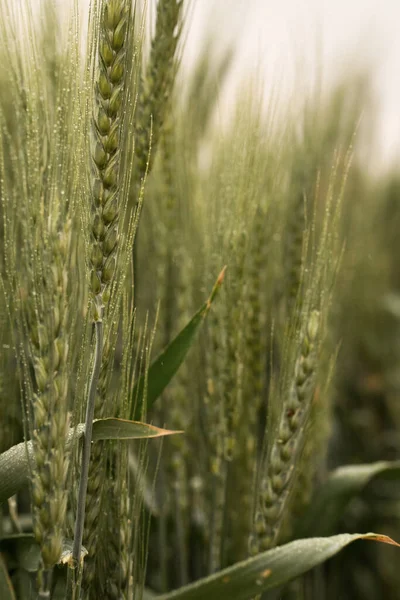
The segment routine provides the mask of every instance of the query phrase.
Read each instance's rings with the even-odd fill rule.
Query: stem
[[[42,565],[39,570],[39,576],[40,582],[38,594],[38,600],[43,599],[49,599],[51,596],[52,579],[53,569],[51,568],[47,570]]]
[[[96,341],[95,354],[92,374],[88,394],[85,423],[85,431],[83,444],[81,470],[75,527],[73,553],[73,558],[74,564],[79,566],[81,553],[85,514],[85,508],[90,458],[91,452],[92,434],[96,392],[100,371],[102,359],[103,341],[103,323],[100,317],[95,323]]]

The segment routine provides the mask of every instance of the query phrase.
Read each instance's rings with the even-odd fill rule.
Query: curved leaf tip
[[[128,440],[148,438],[153,438],[182,433],[182,431],[178,431],[163,429],[146,423],[110,417],[93,421],[93,441],[100,440]]]
[[[221,271],[213,288],[209,298],[206,303],[206,309],[207,313],[210,310],[212,302],[213,302],[224,280],[227,267],[226,264]]]

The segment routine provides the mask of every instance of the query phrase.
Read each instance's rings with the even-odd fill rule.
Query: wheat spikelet
[[[39,571],[39,591],[45,596],[47,592],[52,568],[60,559],[64,534],[67,503],[67,493],[66,484],[69,458],[66,448],[66,440],[69,428],[68,409],[68,391],[69,387],[67,371],[69,342],[68,337],[68,322],[69,316],[67,308],[68,260],[71,237],[70,221],[67,220],[59,232],[49,232],[49,253],[45,262],[46,267],[37,284],[38,301],[36,305],[28,298],[26,303],[28,331],[30,335],[30,355],[32,359],[35,373],[33,391],[32,408],[33,446],[35,461],[32,477],[33,530],[35,537],[41,548],[42,567]]]
[[[295,476],[295,466],[304,445],[304,429],[309,415],[312,399],[315,391],[316,371],[318,363],[318,337],[320,316],[317,311],[313,311],[308,320],[302,338],[300,353],[296,361],[293,382],[289,391],[288,397],[283,403],[279,424],[277,436],[273,441],[267,462],[266,475],[262,480],[260,486],[260,493],[261,511],[257,513],[255,526],[261,549],[267,549],[273,547],[278,539],[287,502]]]
[[[262,273],[265,266],[264,246],[265,226],[265,216],[259,206],[255,213],[250,236],[249,249],[246,265],[245,287],[243,301],[243,312],[245,321],[242,326],[244,331],[242,356],[243,368],[242,380],[243,394],[243,408],[241,412],[240,425],[238,429],[237,455],[235,463],[232,467],[232,474],[234,493],[239,494],[241,499],[240,506],[232,505],[232,521],[234,525],[232,531],[231,552],[233,560],[241,560],[247,557],[248,551],[248,540],[252,527],[254,503],[254,492],[257,461],[258,427],[260,406],[261,408],[265,358],[263,344],[261,298],[261,285]]]
[[[221,546],[223,519],[223,514],[225,502],[226,467],[224,459],[224,441],[227,435],[223,401],[225,356],[225,340],[223,339],[220,315],[211,313],[208,324],[209,334],[209,339],[207,347],[207,359],[206,364],[207,372],[207,386],[204,401],[209,427],[208,435],[210,444],[209,459],[211,472],[213,476],[213,491],[209,509],[210,511],[207,533],[209,538],[209,571],[212,572],[218,569],[221,562]]]
[[[77,311],[77,295],[71,283],[71,250],[74,235],[77,181],[81,174],[77,159],[83,139],[67,127],[78,115],[79,95],[76,88],[76,73],[79,69],[79,51],[70,46],[70,53],[61,60],[58,55],[53,57],[54,85],[50,85],[47,72],[48,58],[40,54],[34,42],[33,27],[26,17],[20,21],[11,11],[6,25],[1,24],[1,38],[9,48],[15,48],[15,34],[21,35],[22,50],[19,55],[9,51],[11,76],[8,93],[15,103],[15,119],[10,130],[4,120],[3,105],[0,110],[1,141],[0,145],[1,207],[4,229],[4,262],[7,293],[12,300],[9,305],[21,372],[25,439],[31,438],[34,458],[31,463],[31,497],[34,535],[41,551],[38,578],[39,597],[49,597],[53,567],[60,559],[65,529],[67,502],[67,478],[69,455],[66,446],[69,423],[69,404],[73,384],[70,369],[73,362],[70,351],[73,322],[72,311]],[[68,43],[78,34],[75,25],[70,24]]]
[[[165,329],[164,336],[166,344],[171,338],[173,329],[181,330],[191,317],[187,309],[190,304],[190,278],[186,257],[182,249],[180,236],[182,219],[181,208],[177,194],[174,167],[174,130],[172,119],[168,119],[163,129],[161,143],[161,164],[164,183],[164,230],[161,265],[164,269],[160,279],[162,283],[160,312],[164,317]],[[188,583],[188,527],[189,517],[188,513],[189,505],[188,473],[190,449],[185,436],[175,436],[174,440],[170,439],[164,447],[162,459],[168,474],[167,483],[173,509],[177,552],[179,556],[178,575],[179,586]],[[184,431],[190,429],[192,418],[192,412],[186,389],[191,378],[187,365],[183,364],[169,389],[164,395],[164,402],[168,409],[168,421],[171,427]]]
[[[126,0],[106,0],[102,6],[98,49],[99,57],[97,79],[95,85],[95,104],[93,114],[92,137],[92,167],[91,202],[92,206],[90,263],[91,267],[90,286],[92,294],[95,299],[95,321],[102,313],[103,302],[107,306],[110,284],[113,279],[116,267],[116,255],[119,235],[118,224],[121,200],[120,199],[121,188],[120,181],[121,151],[124,110],[125,89],[127,78],[127,33],[130,3]]]
[[[156,27],[155,34],[152,40],[150,56],[148,64],[142,79],[137,108],[135,135],[135,153],[137,161],[135,178],[139,186],[147,170],[151,169],[159,139],[160,134],[166,115],[175,74],[175,56],[181,29],[180,19],[182,11],[183,0],[159,0],[157,6]],[[149,158],[150,148],[152,153]]]
[[[231,266],[230,276],[225,287],[225,296],[222,307],[216,308],[217,317],[209,321],[210,335],[209,364],[210,374],[207,385],[206,407],[208,414],[211,448],[211,469],[213,476],[213,484],[209,528],[210,539],[209,556],[209,571],[214,572],[220,569],[224,559],[224,520],[227,507],[227,495],[229,491],[229,476],[238,455],[238,433],[243,407],[243,370],[242,366],[243,346],[243,274],[247,240],[246,233],[242,232],[228,241],[228,247],[231,254],[236,253],[235,261]],[[237,329],[232,332],[232,323],[236,323]]]
[[[107,508],[103,505],[101,518],[93,524],[97,531],[95,548],[96,554],[92,556],[88,565],[88,573],[85,578],[84,588],[86,597],[90,599],[102,598],[112,600],[117,600],[122,597],[128,586],[131,559],[130,548],[131,533],[129,529],[129,497],[126,483],[127,471],[127,448],[101,445],[103,453],[106,455],[104,468],[102,472],[101,493],[107,500]]]
[[[120,290],[121,282],[113,288],[118,256],[123,267],[126,261],[119,253],[120,233],[119,229],[120,219],[124,219],[126,206],[123,191],[126,186],[125,174],[123,170],[122,150],[125,140],[125,124],[130,121],[126,115],[130,67],[126,56],[131,48],[131,3],[127,0],[105,0],[101,3],[97,36],[94,102],[92,119],[91,168],[91,211],[89,225],[90,232],[89,245],[90,286],[96,335],[96,349],[86,411],[87,426],[91,427],[94,415],[100,416],[105,409],[107,389],[114,356],[118,302],[111,293]],[[97,524],[101,505],[101,482],[104,475],[103,444],[95,445],[93,455],[91,451],[89,430],[83,449],[82,464],[74,545],[74,556],[79,554],[82,537],[88,546],[89,558],[84,573],[83,586],[86,590],[94,577],[94,564],[90,558],[94,556],[98,532]],[[103,316],[114,317],[115,321],[106,324],[105,336],[103,332]],[[128,243],[132,242],[131,219],[128,226]]]
[[[305,219],[305,198],[303,193],[297,193],[297,195],[290,199],[289,208],[288,220],[286,232],[285,261],[286,304],[288,317],[292,314],[295,305],[297,301],[301,283],[301,278],[303,263],[303,247],[304,233],[306,224]]]
[[[128,469],[128,448],[126,444],[104,443],[96,442],[93,446],[91,469],[94,481],[89,478],[88,488],[87,515],[84,539],[90,550],[84,574],[83,584],[87,598],[130,598],[128,589],[132,579],[132,556],[131,551],[133,534],[131,530],[131,506],[132,500],[129,480],[130,476]],[[113,371],[112,363],[108,365],[108,370],[100,377],[97,401],[98,414],[104,414],[99,402],[107,403],[116,415],[126,418],[129,414],[132,391],[136,378],[132,372],[132,356],[138,353],[137,343],[135,335],[135,314],[130,307],[131,299],[126,292],[123,299],[122,322],[122,360],[121,369],[122,379],[120,388],[113,393],[108,381]],[[108,340],[105,357],[115,356],[115,333],[111,344]]]

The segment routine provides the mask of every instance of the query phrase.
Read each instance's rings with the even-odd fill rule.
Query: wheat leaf
[[[215,574],[172,592],[157,597],[158,600],[218,600],[225,598],[232,600],[248,600],[262,592],[276,588],[301,575],[335,555],[352,542],[360,539],[377,541],[396,546],[400,546],[389,537],[373,533],[365,534],[342,534],[326,538],[313,538],[297,540],[282,546],[278,547],[236,564]]]

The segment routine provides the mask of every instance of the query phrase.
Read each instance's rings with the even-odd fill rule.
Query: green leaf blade
[[[130,418],[136,420],[140,420],[143,414],[152,406],[156,399],[160,396],[180,367],[194,342],[197,332],[205,319],[217,294],[219,289],[223,282],[226,268],[224,267],[217,279],[209,298],[194,315],[188,323],[177,335],[165,349],[150,366],[147,373],[141,376],[134,388],[132,396],[132,405]],[[146,405],[144,408],[144,401]]]
[[[12,447],[0,455],[0,504],[5,501],[28,483],[30,469],[29,458],[32,454],[31,444],[23,442]]]
[[[172,592],[159,596],[157,600],[217,600],[228,598],[232,600],[248,600],[256,595],[283,585],[301,575],[335,555],[352,542],[362,539],[376,541],[398,546],[390,537],[372,533],[365,534],[342,534],[326,538],[313,538],[298,540],[273,549],[236,564],[215,574]]]
[[[128,440],[148,438],[153,438],[177,434],[183,432],[163,429],[155,426],[140,422],[114,418],[106,418],[94,421],[93,426],[93,441],[102,440]]]

